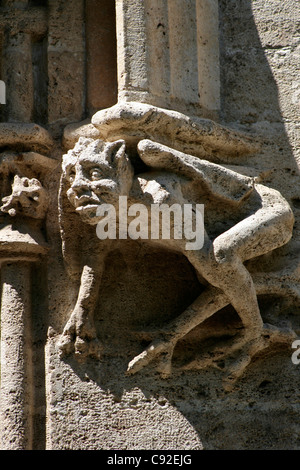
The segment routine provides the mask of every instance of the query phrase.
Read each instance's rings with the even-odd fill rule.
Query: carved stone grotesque
[[[37,179],[33,178],[22,177],[16,174],[13,182],[11,195],[2,198],[3,205],[0,207],[0,211],[7,213],[11,216],[20,215],[37,219],[44,219],[48,206],[48,196],[45,189]]]
[[[102,346],[97,339],[93,318],[106,253],[113,248],[114,239],[97,240],[96,226],[103,218],[98,209],[102,204],[109,204],[116,208],[116,233],[120,233],[120,197],[127,196],[127,205],[140,204],[148,208],[153,205],[187,205],[203,204],[205,208],[203,246],[198,249],[187,249],[187,236],[173,237],[169,239],[145,237],[148,243],[153,243],[184,254],[208,287],[188,309],[159,332],[150,345],[128,364],[128,373],[135,373],[155,358],[160,358],[159,369],[163,377],[171,374],[171,362],[174,348],[178,340],[186,335],[189,331],[228,304],[232,305],[241,319],[243,327],[222,350],[197,364],[198,368],[205,367],[221,358],[234,357],[227,371],[229,381],[233,382],[241,375],[255,354],[272,343],[290,340],[294,333],[263,323],[256,295],[267,288],[267,284],[256,282],[244,264],[248,260],[258,257],[287,243],[292,235],[294,217],[289,205],[279,192],[264,185],[254,178],[232,170],[225,165],[211,162],[208,150],[206,160],[181,150],[196,147],[195,139],[190,143],[178,138],[180,133],[191,136],[198,133],[195,123],[186,118],[183,126],[171,137],[170,125],[166,126],[166,118],[176,127],[178,120],[185,118],[150,106],[151,118],[147,120],[141,111],[130,124],[129,113],[122,119],[119,113],[102,115],[102,121],[98,128],[109,142],[98,139],[80,138],[75,147],[64,156],[60,199],[63,248],[65,256],[74,271],[81,271],[81,283],[75,308],[63,331],[59,346],[64,355],[74,352],[79,357],[90,355],[99,357]],[[81,266],[75,263],[76,253],[69,257],[68,246],[70,239],[68,218],[73,217],[72,209],[81,217],[82,221],[93,228],[89,236],[95,238],[93,257],[86,252]],[[229,137],[216,128],[209,128],[209,123],[198,121],[197,126],[202,128],[202,154],[208,146],[212,150],[212,137],[215,132],[217,145],[229,151],[231,143]],[[146,170],[135,176],[131,161],[136,151]],[[239,141],[240,148],[249,144]],[[94,124],[101,120],[96,114]],[[192,215],[194,227],[196,213]],[[163,121],[165,128],[158,129]],[[159,131],[164,138],[159,140]]]
[[[46,130],[35,124],[1,123],[0,128],[0,171],[1,175],[0,196],[0,251],[5,253],[9,250],[15,252],[15,257],[20,250],[20,256],[23,256],[22,250],[26,250],[28,257],[30,252],[44,254],[47,244],[41,229],[48,207],[49,196],[43,185],[45,175],[55,167],[56,161],[47,156],[53,147],[53,141]]]

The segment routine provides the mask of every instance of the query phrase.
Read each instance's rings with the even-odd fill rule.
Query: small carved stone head
[[[120,140],[113,142],[106,142],[84,138],[80,138],[74,149],[70,150],[63,158],[62,168],[63,170],[63,178],[65,178],[69,187],[67,190],[67,196],[70,202],[75,209],[85,221],[92,225],[97,223],[96,211],[99,205],[104,203],[113,204],[117,201],[120,195],[128,195],[132,184],[133,176],[133,168],[125,152],[125,140]]]

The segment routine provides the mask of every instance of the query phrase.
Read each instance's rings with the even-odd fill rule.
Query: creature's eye
[[[90,171],[90,176],[91,180],[98,180],[102,178],[103,176],[101,170],[98,168],[92,168]]]
[[[75,181],[76,173],[74,169],[73,168],[68,174],[67,178],[70,183],[73,183],[74,179]]]

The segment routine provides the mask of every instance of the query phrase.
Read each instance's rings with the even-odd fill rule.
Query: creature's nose
[[[89,189],[87,181],[80,175],[76,175],[76,176],[74,180],[71,185],[71,189],[79,196],[84,193],[88,191]]]

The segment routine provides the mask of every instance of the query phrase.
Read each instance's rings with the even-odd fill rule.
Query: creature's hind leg
[[[141,354],[137,356],[129,363],[127,371],[130,375],[137,372],[148,364],[158,356],[160,356],[160,364],[158,368],[161,375],[165,377],[169,376],[171,372],[171,362],[174,348],[179,340],[191,331],[191,330],[228,304],[228,298],[219,290],[210,286],[181,314],[175,319],[166,325],[165,329],[159,335]]]
[[[194,253],[187,255],[190,261],[201,273],[210,284],[220,289],[226,296],[229,302],[234,308],[240,317],[244,327],[245,336],[252,337],[259,335],[262,329],[263,325],[259,309],[255,288],[250,274],[244,265],[240,257],[232,250],[227,246],[225,255],[221,259],[217,257],[213,247],[210,256],[210,261],[203,262],[203,259],[199,258],[198,253]],[[224,248],[222,253],[224,255]]]
[[[271,337],[282,334],[278,329],[271,331],[269,327],[263,324],[258,305],[255,287],[250,274],[243,264],[245,260],[264,254],[287,243],[291,237],[293,224],[293,215],[286,201],[276,192],[277,202],[270,205],[266,203],[255,213],[220,236],[211,244],[206,235],[204,247],[201,251],[189,251],[184,253],[199,274],[209,281],[211,285],[219,288],[210,287],[184,312],[174,321],[167,325],[163,337],[156,340],[129,364],[128,372],[134,373],[149,363],[157,356],[165,354],[163,362],[163,375],[168,375],[170,371],[172,354],[177,341],[188,333],[189,331],[229,303],[233,305],[240,317],[244,327],[243,331],[224,353],[223,357],[238,350],[243,349],[239,359],[229,372],[233,381],[240,376],[254,354],[265,346],[264,337]],[[268,196],[272,195],[272,191],[262,187],[262,191],[266,191]]]
[[[252,277],[244,265],[244,261],[267,253],[287,243],[291,239],[294,219],[292,212],[288,204],[277,192],[261,186],[262,207],[254,213],[215,239],[210,253],[208,262],[198,253],[191,253],[187,255],[192,263],[210,283],[224,292],[240,317],[244,328],[235,342],[228,349],[227,354],[240,349],[242,350],[239,360],[234,365],[230,373],[233,381],[241,374],[255,353],[264,347],[265,342],[263,339],[269,329],[268,325],[264,326],[258,304],[256,292]]]
[[[294,217],[288,204],[277,191],[260,186],[262,201],[262,207],[254,213],[215,239],[210,255],[213,263],[203,265],[204,275],[211,284],[221,289],[227,296],[240,317],[245,329],[245,340],[257,337],[263,325],[258,305],[256,291],[250,274],[244,265],[244,261],[267,253],[287,243],[291,239]]]

